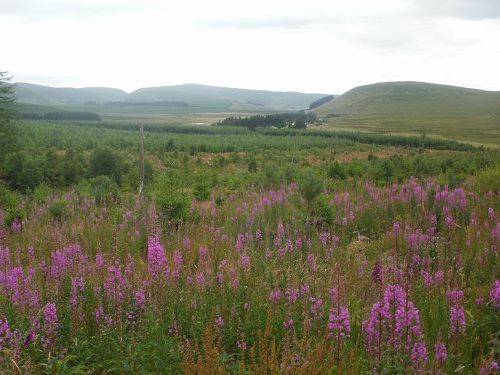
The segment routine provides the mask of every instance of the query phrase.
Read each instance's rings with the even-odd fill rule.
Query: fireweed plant
[[[331,210],[328,224],[308,207],[294,183],[272,190],[249,186],[236,193],[218,193],[218,199],[192,201],[189,218],[170,222],[149,197],[129,201],[112,195],[100,203],[72,192],[35,202],[26,197],[18,205],[27,215],[0,230],[0,373],[236,373],[331,374],[360,373],[494,373],[498,368],[500,320],[500,247],[499,196],[497,192],[476,193],[472,184],[453,189],[439,185],[435,179],[411,179],[406,183],[377,186],[365,181],[347,189],[326,188],[316,197]],[[65,202],[64,214],[56,218],[49,212],[54,202]],[[359,231],[371,238],[368,242],[359,241]]]

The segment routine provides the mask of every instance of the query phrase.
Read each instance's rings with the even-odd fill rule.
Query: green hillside
[[[317,116],[325,119],[324,125],[332,127],[383,133],[401,133],[420,134],[424,132],[429,135],[440,136],[475,143],[480,143],[488,145],[500,145],[500,92],[494,92],[450,86],[417,82],[388,82],[356,87],[330,102],[313,110]]]

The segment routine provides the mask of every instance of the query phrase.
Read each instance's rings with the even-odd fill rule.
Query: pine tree
[[[14,87],[10,83],[11,77],[7,76],[7,72],[0,70],[0,171],[4,170],[4,166],[1,161],[5,161],[8,154],[15,149],[15,130],[12,121],[15,117],[15,112],[11,106],[14,102],[16,98],[14,92]]]

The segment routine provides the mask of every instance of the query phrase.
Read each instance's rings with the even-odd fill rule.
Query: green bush
[[[477,173],[476,177],[473,184],[473,190],[481,195],[490,192],[497,193],[500,189],[499,185],[500,177],[500,166],[497,166],[483,170]]]
[[[191,194],[184,190],[184,177],[177,170],[170,168],[166,171],[156,176],[156,182],[154,190],[154,198],[156,206],[159,211],[167,220],[174,221],[187,218],[189,215],[189,211],[192,200]]]
[[[58,220],[62,218],[65,215],[66,211],[66,202],[64,201],[58,201],[54,203],[49,207],[49,211],[52,217]]]
[[[119,189],[117,183],[109,177],[104,175],[101,175],[90,179],[89,182],[90,195],[96,199],[96,201],[101,201],[102,199],[110,196],[110,192],[115,198],[119,193]]]
[[[298,181],[297,186],[298,190],[301,195],[306,201],[308,204],[314,200],[318,194],[324,191],[324,185],[323,180],[319,177],[311,170],[307,170],[303,177]]]

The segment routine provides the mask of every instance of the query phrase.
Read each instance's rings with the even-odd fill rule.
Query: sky
[[[0,0],[0,32],[1,37],[0,70],[9,72],[13,82],[26,82],[56,87],[114,87],[130,92],[140,88],[196,83],[216,86],[263,90],[329,94],[341,94],[357,86],[389,81],[419,81],[496,91],[500,91],[500,0],[492,0],[285,0],[186,0]]]

